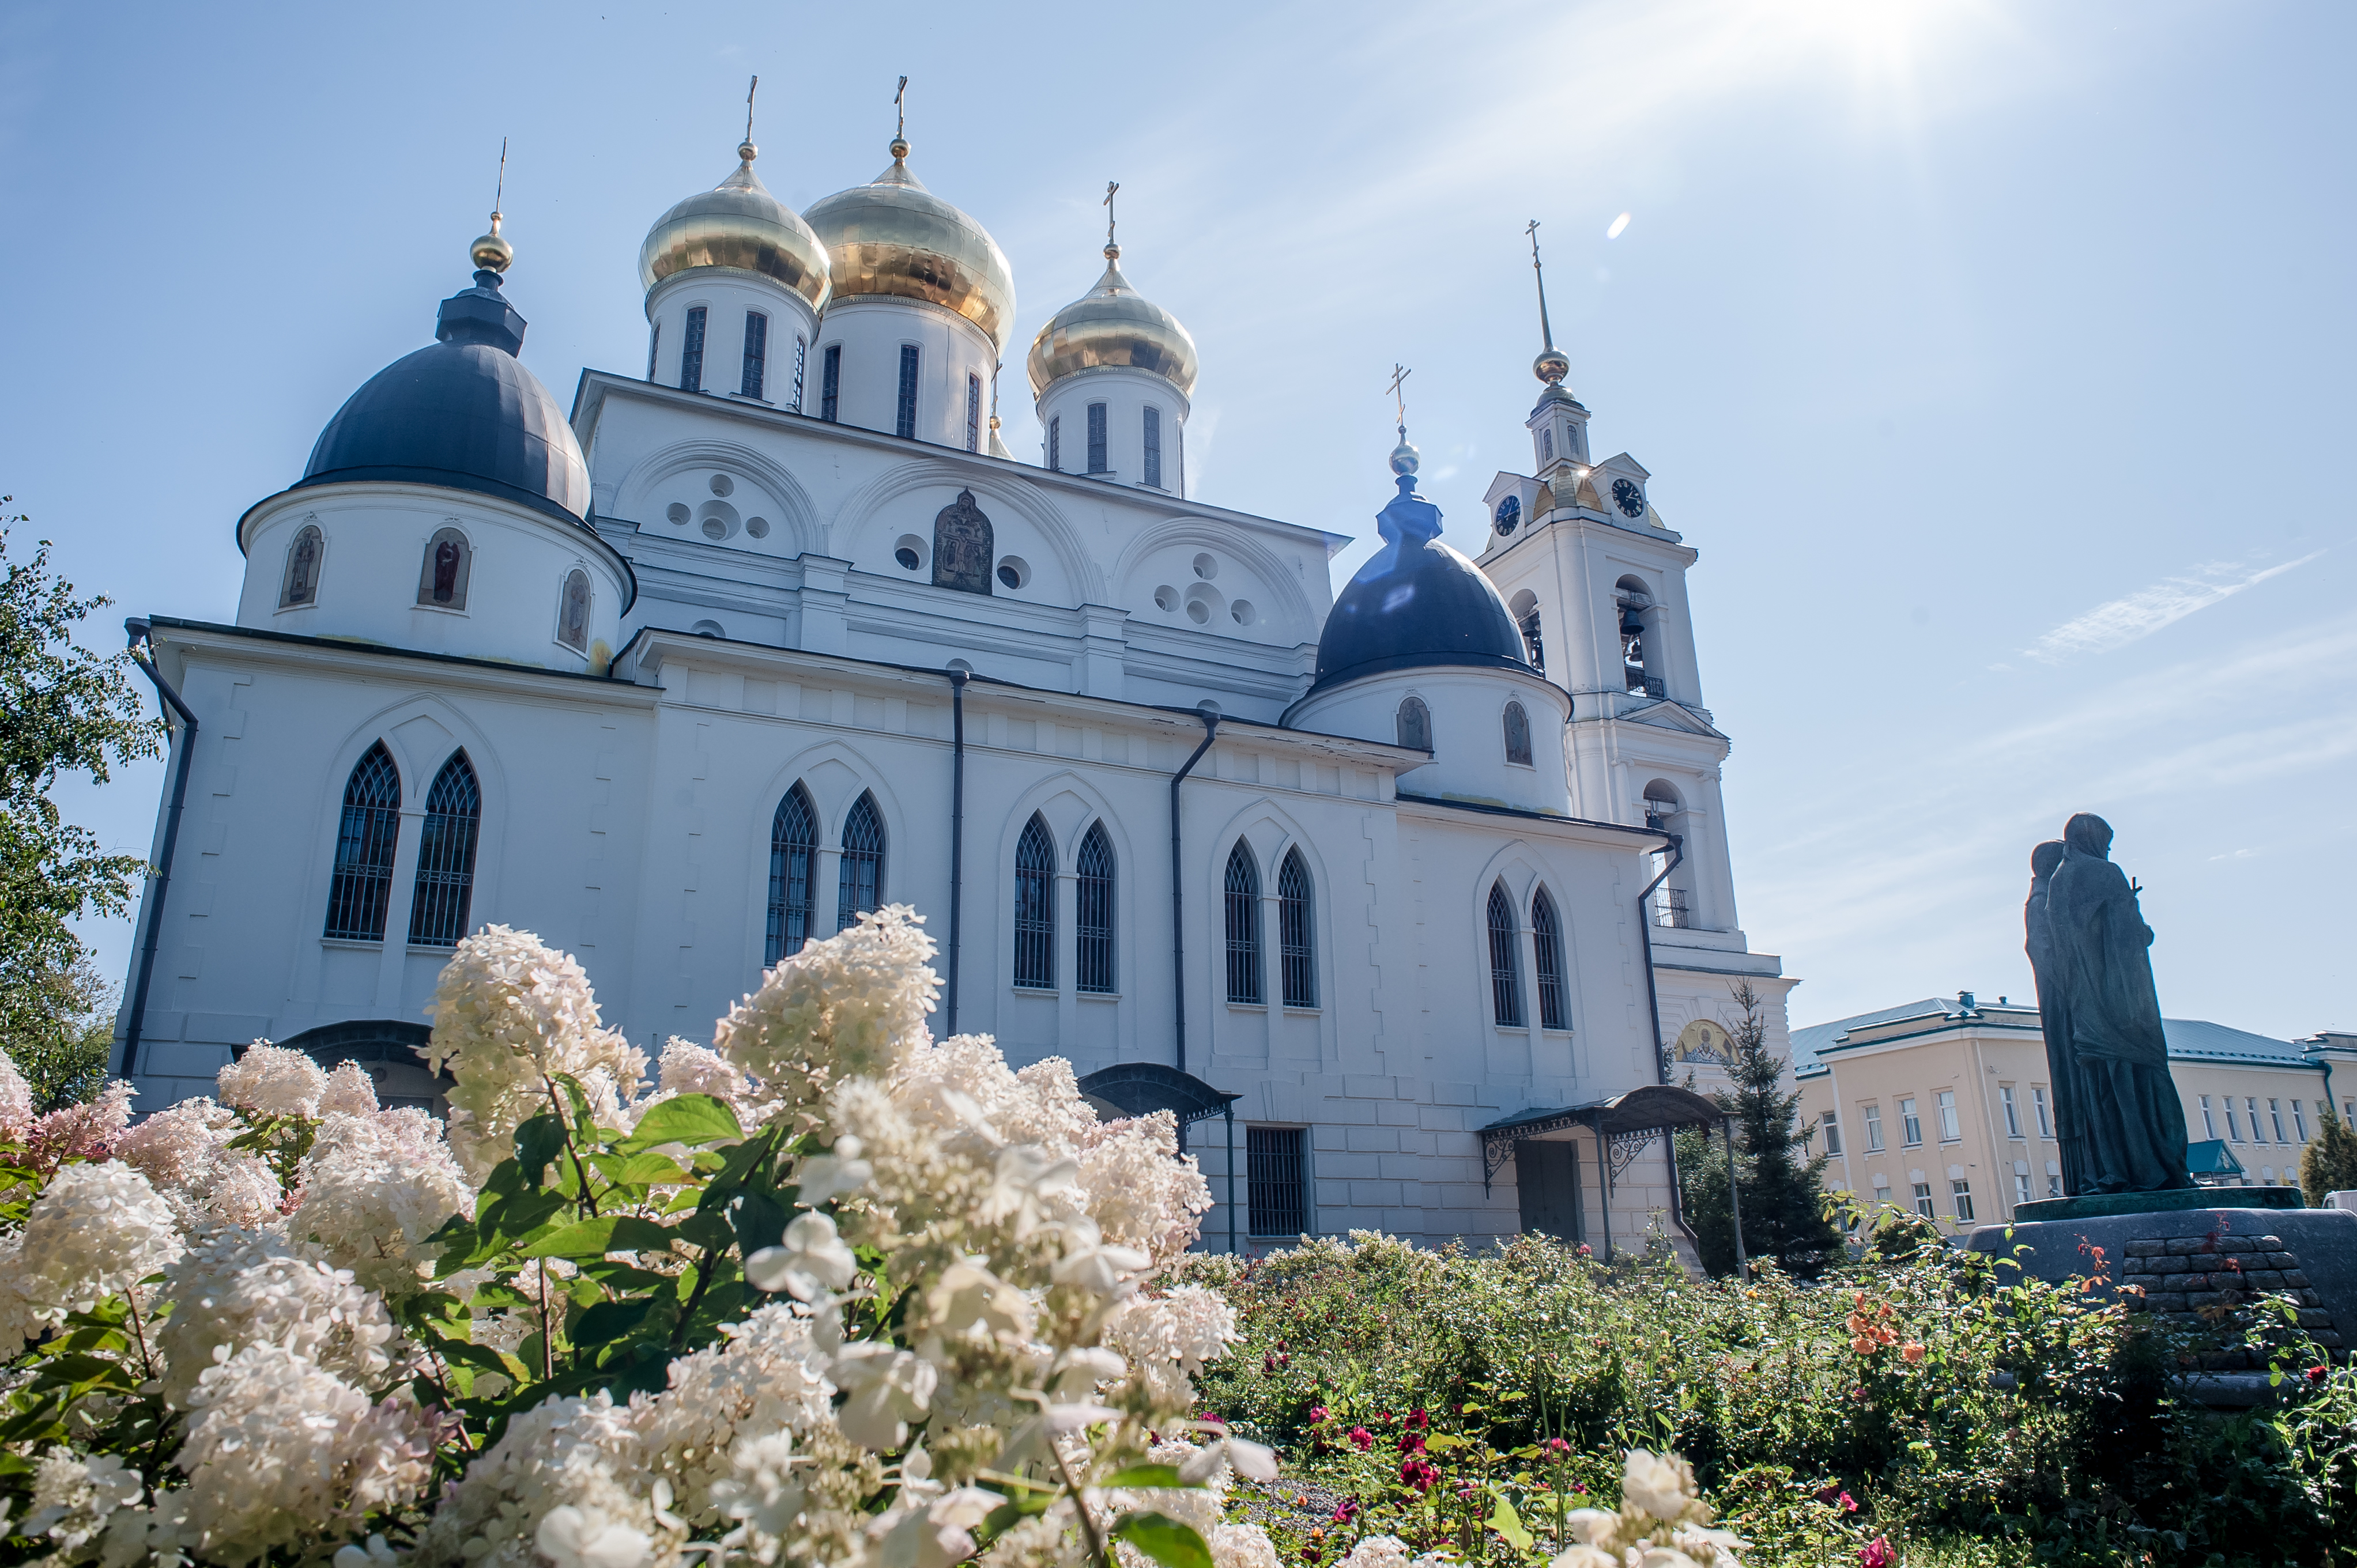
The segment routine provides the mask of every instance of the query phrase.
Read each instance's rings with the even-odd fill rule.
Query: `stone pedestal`
[[[2300,1325],[2341,1361],[2357,1343],[2357,1212],[2341,1209],[2209,1207],[2135,1213],[2099,1214],[1979,1227],[1966,1243],[1974,1251],[2017,1258],[2025,1273],[2050,1282],[2104,1273],[2106,1296],[2123,1286],[2138,1287],[2143,1308],[2177,1322],[2200,1326],[2270,1293],[2290,1293],[2300,1305]],[[2203,1357],[2204,1366],[2231,1369],[2244,1362],[2238,1351]]]

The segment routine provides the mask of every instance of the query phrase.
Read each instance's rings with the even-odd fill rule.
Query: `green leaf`
[[[611,1251],[667,1251],[678,1233],[640,1217],[608,1217],[577,1222],[561,1229],[521,1251],[524,1258],[562,1257],[595,1257]]]
[[[741,1255],[747,1257],[765,1248],[779,1245],[789,1217],[785,1208],[773,1198],[755,1189],[742,1192],[728,1211]]]
[[[677,1227],[667,1234],[685,1239],[709,1251],[724,1252],[735,1240],[735,1231],[723,1216],[707,1212],[699,1212],[681,1221]]]
[[[640,1326],[655,1302],[650,1296],[632,1299],[601,1302],[588,1308],[570,1332],[570,1337],[576,1347],[588,1348],[629,1337]]]
[[[1211,1568],[1211,1554],[1200,1535],[1191,1527],[1155,1511],[1133,1511],[1119,1518],[1111,1531],[1115,1540],[1125,1541],[1165,1568]]]
[[[1100,1487],[1178,1488],[1191,1485],[1181,1480],[1178,1469],[1173,1465],[1136,1462],[1094,1483]]]
[[[1523,1525],[1511,1502],[1501,1494],[1488,1522],[1489,1526],[1518,1552],[1529,1551],[1534,1542],[1534,1537]]]
[[[716,1097],[704,1094],[683,1094],[653,1106],[618,1148],[624,1153],[635,1153],[674,1142],[693,1146],[744,1139],[744,1132],[729,1105]]]
[[[565,1134],[563,1125],[553,1113],[543,1113],[528,1119],[518,1126],[513,1136],[516,1157],[525,1181],[534,1187],[543,1185],[547,1167],[564,1149]]]
[[[690,1180],[690,1174],[667,1155],[648,1152],[634,1155],[620,1162],[619,1168],[608,1176],[617,1185],[677,1185]]]

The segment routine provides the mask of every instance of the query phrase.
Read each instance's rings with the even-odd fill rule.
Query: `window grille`
[[[1504,710],[1502,725],[1506,760],[1510,763],[1529,766],[1533,764],[1533,752],[1531,729],[1526,711],[1519,702],[1509,702]]]
[[[844,829],[839,864],[837,930],[856,926],[858,915],[880,908],[884,885],[886,834],[873,795],[865,792],[848,813]]]
[[[904,438],[915,437],[920,350],[915,345],[903,345],[900,349],[899,387],[897,399],[895,435]]]
[[[1885,1147],[1881,1114],[1878,1104],[1870,1104],[1862,1109],[1867,1138],[1867,1148],[1868,1152],[1882,1152]]]
[[[1544,674],[1545,669],[1544,646],[1539,611],[1534,608],[1520,621],[1520,628],[1526,646],[1529,661],[1534,671]]]
[[[656,378],[661,337],[661,324],[658,320],[653,326],[651,332],[649,357],[646,378],[649,382],[653,383]]]
[[[372,746],[352,769],[345,791],[323,937],[343,940],[382,940],[384,932],[398,833],[401,790],[397,769],[382,741]]]
[[[422,946],[454,947],[468,928],[481,808],[479,783],[463,749],[451,755],[431,785],[423,821],[408,942]]]
[[[1115,862],[1104,826],[1100,821],[1085,834],[1076,858],[1076,988],[1082,993],[1109,993],[1115,992],[1114,923]]]
[[[1149,487],[1160,488],[1162,480],[1161,470],[1161,416],[1158,408],[1148,406],[1143,412],[1144,466],[1143,482]]]
[[[1398,743],[1402,746],[1429,751],[1433,749],[1429,712],[1427,706],[1420,698],[1412,695],[1403,700],[1396,714],[1396,732]]]
[[[1280,944],[1280,965],[1285,1006],[1312,1009],[1318,1005],[1313,937],[1312,881],[1297,849],[1289,849],[1280,867],[1277,893]]]
[[[1513,909],[1501,883],[1495,883],[1489,898],[1487,918],[1490,963],[1495,1020],[1499,1026],[1523,1027],[1524,1019],[1516,949],[1517,934]]]
[[[838,423],[841,377],[842,348],[839,344],[827,346],[823,352],[821,408],[820,416],[823,422]]]
[[[1839,1155],[1844,1153],[1840,1128],[1836,1113],[1829,1111],[1822,1114],[1820,1121],[1824,1138],[1824,1153],[1828,1155]]]
[[[1951,1182],[1954,1219],[1960,1223],[1968,1223],[1975,1219],[1974,1201],[1969,1180],[1957,1179]]]
[[[2010,1086],[2000,1086],[2001,1103],[2008,1138],[2020,1139],[2023,1135],[2014,1088]]]
[[[1917,1112],[1917,1101],[1911,1097],[1902,1099],[1899,1101],[1904,1144],[1909,1147],[1920,1146],[1922,1142],[1921,1122]]]
[[[817,839],[816,815],[805,788],[798,781],[782,798],[773,816],[764,966],[799,952],[810,936]]]
[[[1256,1237],[1296,1237],[1307,1231],[1305,1129],[1258,1127],[1246,1128],[1247,1178],[1250,1233]]]
[[[1088,404],[1086,408],[1087,432],[1087,472],[1093,474],[1103,473],[1109,470],[1107,446],[1107,405],[1100,403]]]
[[[1048,429],[1048,467],[1052,471],[1060,471],[1060,415],[1049,418]]]
[[[970,373],[968,377],[965,427],[965,450],[977,453],[980,449],[982,384],[978,374]]]
[[[1690,929],[1692,915],[1686,890],[1664,885],[1657,891],[1655,925],[1667,929]]]
[[[1550,897],[1543,887],[1534,892],[1532,913],[1541,1026],[1546,1029],[1563,1030],[1570,1028],[1564,980],[1564,956],[1559,918]]]
[[[804,403],[807,342],[801,335],[797,334],[795,341],[791,407],[798,413],[803,411]]]
[[[741,395],[755,399],[764,398],[768,317],[765,313],[748,311],[746,315],[740,389]]]
[[[1260,893],[1257,867],[1246,844],[1241,839],[1232,849],[1225,869],[1224,893],[1227,990],[1229,1002],[1255,1005],[1263,1003]]]
[[[707,309],[701,306],[689,308],[686,313],[680,383],[681,391],[700,392],[706,330]]]
[[[1015,950],[1013,983],[1019,988],[1053,989],[1055,985],[1054,853],[1052,839],[1042,819],[1034,814],[1019,837],[1015,861]]]

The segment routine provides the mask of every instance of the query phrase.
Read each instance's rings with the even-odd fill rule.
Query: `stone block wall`
[[[2126,1242],[2118,1265],[2117,1285],[2124,1291],[2141,1291],[2146,1310],[2170,1321],[2192,1326],[2224,1324],[2268,1294],[2289,1294],[2298,1304],[2298,1325],[2338,1360],[2347,1360],[2350,1352],[2341,1327],[2304,1271],[2298,1255],[2276,1234],[2232,1234],[2218,1228],[2190,1233],[2135,1237]],[[2203,1367],[2215,1369],[2266,1364],[2258,1351],[2236,1348],[2202,1354]]]

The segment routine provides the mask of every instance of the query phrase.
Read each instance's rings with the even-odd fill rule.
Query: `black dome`
[[[476,286],[442,302],[436,344],[393,361],[358,390],[323,429],[296,487],[363,480],[408,481],[485,493],[575,522],[585,521],[592,495],[584,461],[569,424],[551,394],[516,358],[526,324],[500,295],[496,274],[478,272]]]
[[[1398,479],[1400,493],[1376,519],[1385,545],[1361,567],[1333,605],[1321,637],[1313,692],[1355,678],[1404,669],[1455,665],[1528,671],[1520,633],[1495,586],[1469,558],[1437,540],[1442,517],[1437,508],[1415,492],[1413,473]]]

